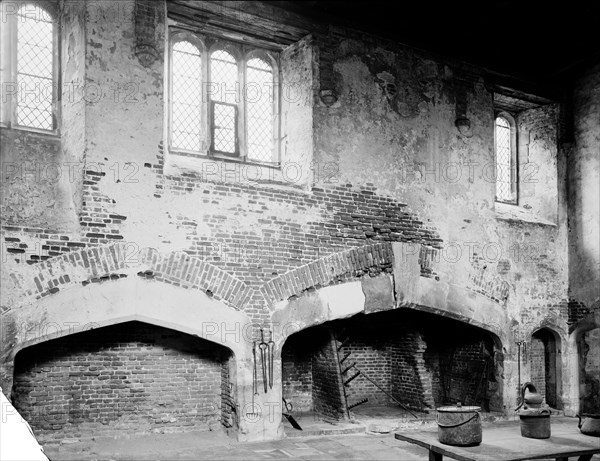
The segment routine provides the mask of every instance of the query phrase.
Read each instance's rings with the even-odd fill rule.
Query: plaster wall
[[[600,225],[600,207],[598,198],[600,194],[598,179],[600,172],[600,66],[596,66],[578,80],[573,93],[574,117],[574,142],[568,158],[569,166],[569,223],[570,227],[569,240],[569,257],[570,293],[572,298],[590,310],[597,307],[600,296]],[[579,315],[573,320],[581,320]]]
[[[14,175],[3,185],[2,274],[1,310],[4,324],[15,316],[25,322],[40,311],[36,307],[70,290],[72,298],[59,308],[61,323],[79,315],[77,298],[93,303],[93,297],[76,292],[85,281],[118,275],[123,264],[150,277],[155,273],[181,290],[194,289],[258,325],[295,325],[276,339],[279,348],[291,331],[363,311],[372,312],[394,308],[422,309],[459,319],[495,333],[506,356],[503,381],[506,408],[516,396],[516,339],[526,339],[542,324],[566,334],[568,274],[565,184],[566,166],[556,147],[556,124],[551,106],[527,114],[527,124],[535,127],[529,161],[543,163],[541,180],[529,189],[524,205],[502,210],[495,203],[490,167],[493,162],[493,98],[481,71],[366,35],[332,28],[324,35],[320,31],[281,52],[282,79],[300,82],[303,98],[282,103],[282,168],[262,168],[260,181],[244,172],[244,165],[210,159],[198,162],[174,159],[165,143],[165,38],[167,34],[166,3],[151,2],[156,59],[147,61],[136,55],[135,2],[119,2],[76,2],[65,37],[66,70],[83,78],[90,89],[86,99],[63,112],[63,143],[2,128],[2,161],[24,164],[23,159],[44,158],[54,161],[65,156],[80,161],[74,180],[55,184]],[[250,346],[231,346],[242,366],[239,404],[249,401]],[[276,416],[259,425],[239,429],[248,440],[281,435]],[[593,161],[593,103],[580,130],[580,146]],[[108,250],[116,242],[122,242],[121,265],[111,272]],[[339,99],[329,107],[319,99],[319,90],[331,83]],[[25,200],[25,208],[14,207],[4,198],[17,194]],[[458,130],[456,119],[469,118],[470,128]],[[280,405],[279,385],[268,398]],[[144,307],[131,296],[133,312]],[[14,345],[2,353],[5,359],[15,353]],[[584,251],[572,240],[571,253]],[[281,366],[276,367],[276,381],[280,383]],[[269,415],[281,415],[278,406]],[[152,312],[162,319],[169,314]]]

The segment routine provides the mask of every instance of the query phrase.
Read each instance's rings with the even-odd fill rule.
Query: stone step
[[[365,433],[367,429],[364,425],[358,424],[354,427],[334,428],[336,427],[328,428],[317,428],[304,430],[300,431],[295,429],[291,427],[285,427],[285,437],[290,438],[307,437],[328,435],[340,435],[361,433]]]

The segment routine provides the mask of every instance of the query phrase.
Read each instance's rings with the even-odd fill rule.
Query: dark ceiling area
[[[505,0],[419,1],[410,0],[396,1],[316,1],[271,1],[271,5],[301,14],[319,23],[332,23],[356,28],[439,54],[485,67],[490,72],[526,82],[531,86],[554,87],[560,86],[589,66],[600,61],[600,0],[575,0],[558,2]]]

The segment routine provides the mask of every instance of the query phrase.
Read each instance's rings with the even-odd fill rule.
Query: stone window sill
[[[297,163],[265,164],[246,161],[239,159],[198,154],[181,153],[170,151],[165,162],[164,174],[178,176],[184,174],[194,176],[204,182],[229,183],[243,185],[261,185],[294,190],[301,190],[309,188],[311,177],[309,168],[302,168]]]
[[[61,139],[61,135],[59,130],[55,130],[51,131],[47,130],[43,130],[29,127],[18,126],[1,123],[0,128],[7,131],[12,131],[16,133],[20,133],[32,135],[37,136],[44,138],[48,138]]]
[[[514,205],[499,202],[495,202],[495,209],[496,219],[509,222],[530,223],[539,225],[557,227],[556,223],[540,217],[525,208]]]
[[[217,153],[212,153],[208,154],[188,151],[182,151],[171,149],[170,154],[176,163],[176,157],[183,157],[226,162],[241,164],[274,169],[281,169],[281,165],[279,162],[263,163],[250,160],[246,158],[233,155],[229,155]]]

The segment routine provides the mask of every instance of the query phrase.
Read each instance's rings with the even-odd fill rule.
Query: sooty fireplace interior
[[[400,411],[425,412],[441,405],[459,402],[468,405],[479,405],[486,411],[502,411],[502,390],[503,355],[492,334],[464,323],[417,311],[400,310],[371,314],[360,314],[348,319],[334,321],[298,332],[289,338],[283,348],[282,359],[283,397],[292,403],[296,411],[316,413],[326,418],[344,419],[353,414],[358,415],[367,408],[374,406],[396,408]]]

